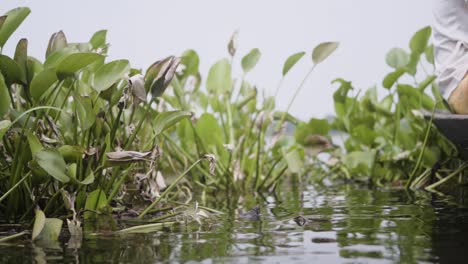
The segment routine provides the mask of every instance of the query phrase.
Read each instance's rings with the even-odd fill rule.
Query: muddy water
[[[293,191],[286,191],[274,197],[265,197],[260,204],[260,217],[239,218],[235,210],[230,210],[220,207],[226,214],[217,220],[198,224],[180,225],[147,234],[92,236],[84,240],[79,248],[73,248],[65,242],[47,246],[34,245],[28,242],[7,244],[0,245],[0,263],[153,263],[157,262],[248,263],[418,263],[468,263],[468,209],[462,205],[464,194],[458,195],[458,201],[454,198],[438,196],[425,192],[410,192],[394,189],[373,189],[347,185],[335,187],[308,187],[303,192]]]

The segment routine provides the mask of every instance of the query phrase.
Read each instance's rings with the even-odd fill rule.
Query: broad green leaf
[[[249,72],[255,67],[259,60],[261,56],[261,53],[259,49],[255,48],[256,49],[252,49],[248,54],[243,57],[241,62],[242,66],[243,69],[245,73]]]
[[[130,69],[129,60],[117,60],[103,65],[96,71],[94,79],[94,85],[93,87],[96,91],[101,92],[111,87],[115,83],[125,77],[128,73]]]
[[[71,47],[65,47],[67,48],[60,49],[51,53],[46,59],[44,63],[44,68],[47,69],[52,68],[56,68],[60,62],[70,54],[78,52],[75,48]]]
[[[192,50],[187,50],[182,54],[180,64],[184,65],[185,67],[183,70],[182,78],[185,78],[191,75],[196,76],[199,70],[199,67],[200,59],[196,51]]]
[[[3,47],[7,41],[14,32],[29,14],[30,13],[30,9],[26,7],[18,7],[20,8],[16,8],[9,11],[5,14],[7,16],[0,29],[0,47]]]
[[[338,42],[324,42],[315,47],[312,53],[312,60],[314,64],[318,64],[322,62],[326,59],[338,48],[339,44]]]
[[[32,236],[31,238],[32,240],[36,240],[43,229],[45,224],[46,219],[45,215],[42,210],[38,209],[36,209],[35,212],[35,219],[32,232]]]
[[[424,53],[428,44],[432,31],[431,26],[430,28],[429,26],[422,29],[415,33],[410,42],[410,48],[412,52],[420,55],[420,54]]]
[[[31,152],[31,153],[33,156],[40,151],[44,149],[40,141],[36,135],[29,131],[26,133],[28,142]]]
[[[62,229],[63,221],[63,220],[56,218],[46,218],[42,229],[38,236],[37,235],[36,240],[43,241],[58,241],[59,236]]]
[[[390,89],[398,80],[405,72],[405,70],[401,68],[400,68],[395,71],[391,73],[388,74],[384,79],[382,83],[383,87],[387,89]]]
[[[434,47],[435,46],[431,45],[426,48],[425,53],[426,59],[429,63],[434,64]]]
[[[62,60],[61,60],[56,69],[58,78],[60,79],[64,79],[67,77],[72,76],[79,71],[85,67],[93,63],[98,60],[103,58],[101,54],[86,52],[88,53],[74,53],[67,56]]]
[[[6,114],[8,113],[10,108],[11,102],[9,93],[8,88],[5,82],[3,75],[0,72],[0,118],[1,118]]]
[[[21,68],[17,63],[17,62],[5,55],[0,54],[0,71],[3,75],[5,79],[6,84],[9,85],[14,84],[12,83],[25,84],[26,82],[26,78],[24,73],[21,69]]]
[[[409,57],[408,53],[404,50],[399,48],[394,48],[387,53],[386,60],[387,64],[391,67],[396,69],[404,67],[409,63]]]
[[[86,200],[84,218],[88,219],[95,215],[95,211],[98,211],[104,208],[107,204],[107,198],[104,192],[105,191],[99,190],[101,189],[97,189],[92,192],[88,194],[88,196]]]
[[[5,15],[1,16],[0,17],[0,30],[6,20],[7,16]]]
[[[200,117],[195,125],[195,130],[202,141],[206,146],[219,146],[224,143],[223,138],[223,130],[219,125],[217,119],[212,115],[208,113],[203,113]]]
[[[63,158],[60,153],[56,150],[52,149],[46,149],[36,153],[35,158],[40,167],[46,171],[46,172],[57,180],[63,183],[67,183],[70,179],[66,174],[67,168],[66,164]]]
[[[300,59],[307,53],[304,52],[298,52],[288,57],[283,66],[282,75],[284,76],[291,70],[293,66],[295,66]]]
[[[161,113],[157,115],[154,121],[154,127],[153,127],[155,135],[158,135],[168,128],[172,127],[173,126],[180,121],[185,118],[191,117],[193,113],[186,111],[167,111]]]
[[[49,58],[49,56],[58,51],[64,49],[68,46],[66,37],[63,31],[58,31],[60,32],[53,33],[49,41],[48,46],[46,52],[46,58]]]
[[[415,76],[417,72],[417,67],[419,63],[421,55],[418,53],[413,52],[410,56],[410,60],[408,64],[405,68],[408,73],[413,76]]]
[[[107,30],[101,30],[94,33],[89,42],[92,46],[93,49],[96,49],[104,47],[106,44],[106,42]]]
[[[228,59],[222,59],[213,65],[210,69],[208,74],[206,86],[208,91],[211,93],[221,94],[222,93],[226,93],[230,91],[232,87],[231,70],[231,66]]]
[[[44,70],[39,73],[32,79],[30,87],[30,92],[31,96],[35,101],[39,101],[41,98],[46,92],[58,79],[57,78],[56,71],[53,67],[52,69],[48,69]]]
[[[12,124],[10,120],[3,120],[1,121],[0,122],[0,140],[2,139],[4,135],[8,130],[11,126]]]
[[[14,59],[17,63],[24,75],[25,77],[27,72],[28,66],[28,55],[27,53],[28,43],[27,39],[23,38],[18,43],[15,50]]]
[[[303,159],[302,159],[298,149],[297,147],[292,147],[289,151],[284,148],[282,149],[283,155],[288,165],[288,169],[293,173],[301,173],[304,167]]]
[[[362,173],[370,173],[370,169],[371,169],[374,163],[375,157],[375,152],[373,151],[364,152],[362,151],[353,151],[355,152],[348,153],[342,160],[345,166],[351,170],[354,171]],[[372,176],[370,175],[365,175],[368,176]]]
[[[93,107],[92,99],[89,97],[78,96],[80,95],[74,97],[77,103],[77,111],[79,123],[82,130],[85,131],[92,127],[96,119],[96,114],[97,114],[94,108]]]
[[[29,56],[27,60],[27,76],[26,80],[28,84],[31,84],[32,80],[36,75],[44,70],[44,66],[43,65],[40,61],[33,57],[31,57]]]
[[[64,145],[60,147],[59,146],[58,150],[60,154],[61,154],[66,162],[76,162],[82,158],[85,152],[85,150],[84,148],[80,146]]]
[[[428,75],[430,76],[427,76],[425,80],[420,83],[419,82],[418,89],[423,92],[424,92],[426,88],[430,85],[436,80],[437,76],[433,75]]]

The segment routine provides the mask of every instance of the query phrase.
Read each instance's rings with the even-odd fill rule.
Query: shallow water
[[[259,219],[239,219],[233,210],[215,222],[168,228],[151,234],[136,234],[124,236],[100,236],[86,239],[79,249],[70,249],[66,242],[47,248],[28,243],[0,245],[0,263],[8,263],[144,263],[167,262],[278,263],[421,263],[467,263],[468,255],[468,208],[460,205],[464,203],[462,194],[456,202],[454,198],[437,196],[426,192],[407,192],[403,190],[381,189],[379,190],[347,185],[335,187],[309,187],[303,192],[286,191],[276,197],[266,197],[261,205],[261,215]],[[293,219],[301,214],[308,220],[304,226],[298,225]]]

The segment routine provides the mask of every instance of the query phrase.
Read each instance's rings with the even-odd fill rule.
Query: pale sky
[[[0,11],[1,15],[14,7],[27,6],[33,11],[6,45],[3,53],[11,56],[19,38],[28,37],[30,55],[44,60],[46,46],[51,34],[62,29],[71,43],[88,41],[93,33],[101,29],[108,29],[108,40],[111,44],[110,59],[127,58],[132,63],[132,67],[145,69],[156,60],[169,55],[180,55],[185,49],[194,49],[200,54],[202,75],[206,78],[209,67],[218,60],[228,56],[226,46],[233,31],[239,30],[239,54],[245,55],[251,48],[259,48],[263,55],[256,68],[246,78],[272,95],[281,76],[281,71],[285,58],[298,51],[308,51],[308,56],[289,73],[280,94],[278,107],[283,110],[311,64],[309,54],[314,46],[324,41],[337,41],[341,43],[338,51],[319,67],[307,83],[291,110],[293,114],[303,119],[333,114],[332,94],[335,89],[330,82],[339,77],[352,81],[357,88],[365,89],[381,82],[390,69],[385,63],[386,52],[393,47],[408,47],[409,40],[414,32],[432,22],[431,1],[425,0],[237,0],[226,1],[222,0],[135,0],[131,1],[117,0],[82,0],[78,1],[52,0],[1,0]]]

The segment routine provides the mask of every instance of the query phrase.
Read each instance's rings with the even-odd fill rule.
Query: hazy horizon
[[[292,113],[303,119],[307,119],[313,116],[322,116],[333,113],[332,94],[334,90],[331,81],[339,77],[352,81],[357,88],[365,89],[379,83],[391,69],[385,64],[386,51],[394,47],[407,48],[410,37],[419,29],[431,23],[431,6],[424,0],[405,1],[401,0],[383,1],[362,0],[268,1],[264,0],[254,1],[240,0],[233,4],[229,1],[202,0],[198,1],[135,1],[111,0],[93,1],[87,0],[74,2],[54,0],[34,1],[20,1],[4,0],[0,8],[1,14],[17,6],[28,6],[33,11],[9,41],[4,49],[3,53],[11,55],[18,40],[23,37],[29,38],[29,54],[43,60],[50,34],[63,29],[70,42],[88,41],[93,33],[101,29],[108,29],[108,41],[111,45],[108,59],[128,58],[134,67],[144,69],[153,62],[168,55],[180,55],[185,49],[194,49],[200,54],[202,75],[206,77],[209,67],[219,59],[228,56],[226,46],[233,31],[239,30],[239,47],[237,61],[252,48],[259,48],[263,55],[257,67],[246,78],[272,95],[281,76],[281,71],[285,58],[298,51],[310,51],[317,44],[324,41],[337,41],[341,43],[337,52],[318,68],[292,108]],[[279,97],[279,108],[284,109],[293,92],[310,67],[310,57],[306,58],[287,76]]]

